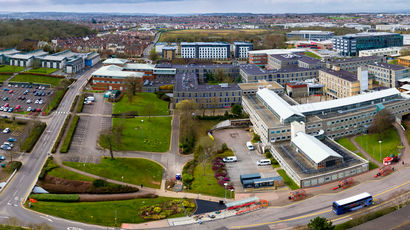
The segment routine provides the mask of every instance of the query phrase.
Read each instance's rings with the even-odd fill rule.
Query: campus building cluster
[[[287,38],[291,40],[296,40],[294,39],[300,40],[319,41],[328,40],[334,37],[334,32],[328,31],[305,30],[304,30],[299,30],[301,31],[293,31],[286,34]]]

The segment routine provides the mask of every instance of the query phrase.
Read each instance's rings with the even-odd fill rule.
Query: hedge
[[[46,175],[49,172],[54,169],[60,167],[51,161],[53,161],[53,157],[52,156],[50,157],[46,160],[46,162],[43,167],[39,175],[38,179],[43,180]],[[49,163],[52,162],[52,164]]]
[[[71,106],[70,111],[71,112],[73,112],[78,101],[79,97],[79,95],[76,95],[74,100]]]
[[[21,146],[21,151],[27,152],[31,152],[36,143],[41,136],[46,127],[46,124],[42,122],[40,123],[35,125],[32,130],[28,137],[25,139]]]
[[[299,186],[289,177],[285,171],[286,170],[281,169],[276,171],[278,172],[278,173],[283,179],[285,184],[289,186],[291,190],[295,190],[299,189]]]
[[[54,153],[56,152],[59,145],[63,136],[68,125],[68,123],[71,117],[71,114],[68,114],[62,127],[56,140],[54,144],[51,152]]]
[[[85,99],[86,95],[84,94],[82,94],[78,105],[77,108],[77,113],[81,113],[83,109]]]
[[[78,202],[79,200],[79,195],[77,194],[34,194],[30,195],[30,198],[40,201],[49,201],[66,202]]]
[[[67,90],[67,88],[63,89],[59,89],[56,94],[56,95],[50,103],[46,109],[45,113],[48,114],[52,111],[58,107],[65,94]]]
[[[69,149],[71,144],[72,138],[76,129],[79,120],[79,116],[77,115],[75,115],[71,123],[68,131],[63,143],[60,149],[60,153],[67,153]]]
[[[13,162],[9,162],[7,166],[8,173],[9,172],[11,173],[14,172],[14,170],[19,170],[21,168],[22,164],[22,162],[18,161],[11,161]]]
[[[398,210],[394,207],[387,207],[374,212],[369,213],[365,215],[355,218],[346,222],[335,226],[334,230],[342,230],[349,229],[375,219],[388,214],[396,210]]]

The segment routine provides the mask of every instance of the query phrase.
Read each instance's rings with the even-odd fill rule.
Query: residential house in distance
[[[34,59],[37,58],[39,58],[47,55],[49,53],[42,50],[36,50],[34,51],[22,53],[17,53],[9,56],[10,64],[11,65],[16,66],[27,67],[31,67]]]
[[[359,57],[372,56],[377,56],[392,57],[396,57],[400,56],[400,52],[403,47],[387,47],[389,48],[384,48],[367,50],[363,50],[359,51]]]
[[[380,32],[361,32],[363,33],[352,34],[348,34],[341,36],[337,36],[333,38],[333,48],[338,51],[340,55],[347,56],[357,56],[361,50],[365,50],[382,48],[399,46],[403,46],[403,36],[399,34],[394,33]]]
[[[184,100],[193,100],[200,105],[201,108],[228,108],[235,104],[241,104],[241,88],[237,84],[233,84],[223,83],[216,85],[203,84],[199,84],[197,76],[195,74],[187,73],[182,74],[177,74],[175,77],[175,82],[173,94],[174,96],[174,102],[176,103],[180,102]]]
[[[378,82],[379,85],[391,88],[398,88],[399,86],[399,80],[403,79],[408,78],[410,77],[409,69],[403,66],[384,63],[375,63],[373,64],[369,64],[368,67],[369,76],[371,77]]]
[[[325,31],[307,30],[301,30],[299,31],[293,31],[286,34],[287,38],[292,40],[292,39],[296,40],[300,40],[319,41],[328,40],[334,37],[334,32],[329,31]]]

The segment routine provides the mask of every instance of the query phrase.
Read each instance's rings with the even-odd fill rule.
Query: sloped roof
[[[111,58],[106,60],[102,63],[105,64],[110,64],[115,65],[113,64],[118,64],[122,65],[128,62],[129,61],[125,59],[115,58]]]

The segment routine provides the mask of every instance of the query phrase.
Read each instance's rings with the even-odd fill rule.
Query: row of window
[[[216,92],[212,93],[206,93],[208,92],[200,93],[189,93],[181,92],[183,93],[178,92],[177,95],[177,97],[198,97],[199,94],[199,97],[217,97],[217,93]],[[232,96],[241,96],[241,91],[236,91],[238,92],[232,91],[234,92],[219,92],[219,97],[221,97],[225,95],[227,97],[231,95]]]

